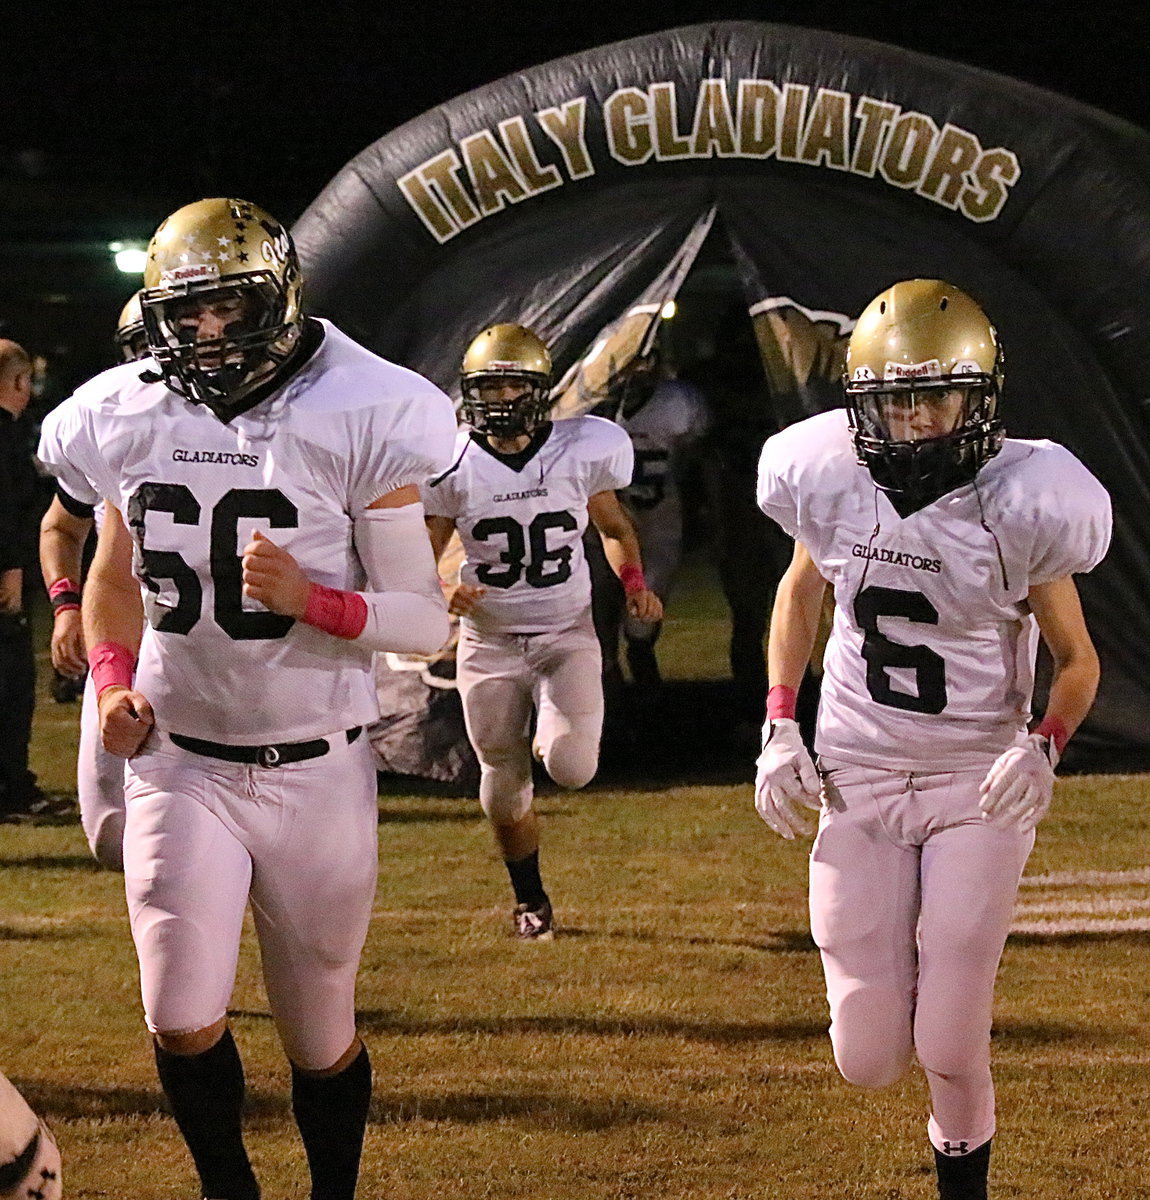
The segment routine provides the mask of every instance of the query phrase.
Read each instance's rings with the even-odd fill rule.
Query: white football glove
[[[759,814],[772,830],[787,840],[813,832],[814,826],[806,815],[799,812],[800,805],[817,810],[821,807],[820,792],[821,783],[817,770],[802,741],[796,720],[784,719],[768,720],[763,729],[763,747],[756,764],[755,805]]]
[[[1005,830],[1013,827],[1024,833],[1033,829],[1049,809],[1052,797],[1055,769],[1059,756],[1052,738],[1032,733],[1023,743],[1009,748],[994,762],[980,787],[981,798],[979,806],[985,820],[996,828]]]

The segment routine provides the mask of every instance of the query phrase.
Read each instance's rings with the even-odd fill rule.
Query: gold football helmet
[[[940,280],[915,279],[897,283],[872,300],[859,318],[848,344],[844,382],[850,423],[860,463],[868,468],[877,486],[916,509],[969,482],[1000,449],[1005,435],[997,409],[1003,381],[1003,352],[996,330],[978,304],[960,289]]]
[[[462,412],[467,423],[478,432],[508,439],[532,433],[547,420],[550,412],[551,359],[546,346],[531,330],[516,324],[497,324],[486,329],[472,341],[464,356],[461,370]]]
[[[159,226],[149,246],[140,301],[149,348],[169,386],[194,403],[204,403],[224,420],[243,409],[243,400],[273,377],[295,348],[303,328],[301,272],[290,233],[263,209],[232,197],[197,201],[176,211]]]
[[[123,362],[131,362],[147,356],[149,352],[140,301],[140,292],[136,291],[124,305],[117,322],[114,341]]]

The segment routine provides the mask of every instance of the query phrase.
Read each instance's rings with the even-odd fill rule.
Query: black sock
[[[541,880],[538,862],[538,848],[530,854],[518,860],[504,860],[513,887],[517,902],[536,907],[548,899]]]
[[[259,1200],[260,1193],[243,1143],[241,1122],[244,1094],[244,1078],[242,1064],[230,1030],[226,1030],[220,1040],[207,1051],[196,1055],[176,1055],[155,1042],[155,1059],[160,1080],[174,1117],[188,1147],[200,1178],[203,1196],[218,1200]]]
[[[292,1064],[292,1099],[293,1111],[304,1145],[312,1180],[311,1200],[353,1200],[355,1192],[372,1088],[372,1071],[366,1046],[361,1046],[360,1052],[352,1062],[338,1074],[327,1076],[306,1075]]]
[[[966,1154],[948,1154],[934,1150],[940,1200],[987,1200],[987,1184],[991,1145],[990,1140]]]

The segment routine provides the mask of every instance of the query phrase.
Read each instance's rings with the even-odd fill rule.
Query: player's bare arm
[[[661,620],[663,615],[662,605],[657,595],[647,587],[643,579],[640,548],[634,526],[614,491],[604,490],[588,497],[588,514],[600,535],[608,562],[624,586],[628,614],[639,620],[653,622]]]
[[[1029,588],[1028,603],[1053,659],[1053,675],[1046,712],[1042,720],[1021,745],[1012,746],[994,762],[982,785],[980,807],[987,822],[999,828],[1033,829],[1047,812],[1053,796],[1054,771],[1067,741],[1088,713],[1096,693],[1100,675],[1099,662],[1087,630],[1074,580],[1069,576]]]
[[[1045,716],[1046,722],[1059,721],[1064,728],[1066,741],[1070,738],[1085,718],[1094,702],[1100,678],[1099,660],[1086,626],[1076,586],[1071,576],[1029,588],[1028,602],[1053,661],[1053,675]]]
[[[139,585],[132,573],[133,541],[117,508],[107,502],[105,519],[88,579],[83,617],[85,642],[91,648],[89,658],[97,688],[102,742],[110,753],[129,758],[139,752],[154,723],[154,713],[148,699],[130,686],[130,672],[139,651],[144,615]]]
[[[815,645],[827,582],[819,572],[809,552],[801,542],[796,541],[791,562],[779,583],[771,616],[768,646],[768,675],[771,686],[781,685],[798,692]]]
[[[433,654],[449,635],[445,603],[440,590],[417,487],[410,484],[384,494],[355,519],[353,536],[356,550],[369,580],[372,592],[347,592],[321,586],[310,579],[289,552],[256,529],[242,556],[243,593],[278,614],[289,616],[346,640],[361,640],[369,649],[411,653]]]
[[[481,585],[460,583],[453,586],[443,585],[449,608],[450,614],[457,616],[467,615],[473,611],[488,588]],[[429,515],[425,519],[436,563],[440,561],[456,529],[455,518],[438,515]]]
[[[82,573],[83,549],[94,522],[92,518],[73,514],[65,508],[58,497],[54,497],[40,524],[39,554],[44,585],[53,597],[54,619],[50,650],[53,667],[62,674],[74,677],[82,676],[87,666],[80,609],[78,605],[57,607],[53,587],[61,582],[76,581],[77,587]]]

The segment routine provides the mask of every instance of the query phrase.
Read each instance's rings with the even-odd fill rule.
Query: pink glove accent
[[[635,564],[627,563],[620,568],[618,575],[626,595],[629,596],[647,590],[644,573],[641,567]]]
[[[129,649],[121,644],[109,641],[105,641],[92,648],[88,653],[90,671],[97,695],[110,686],[122,686],[128,688],[132,686],[136,657]]]
[[[302,619],[305,623],[334,636],[349,640],[357,638],[363,631],[367,623],[368,609],[367,603],[359,593],[334,589],[313,582],[310,586],[307,604]]]
[[[797,693],[795,689],[780,684],[772,686],[769,690],[767,700],[767,716],[769,720],[790,719],[795,719]]]
[[[1034,730],[1035,734],[1049,738],[1054,745],[1060,758],[1069,737],[1064,722],[1056,716],[1046,716]]]

